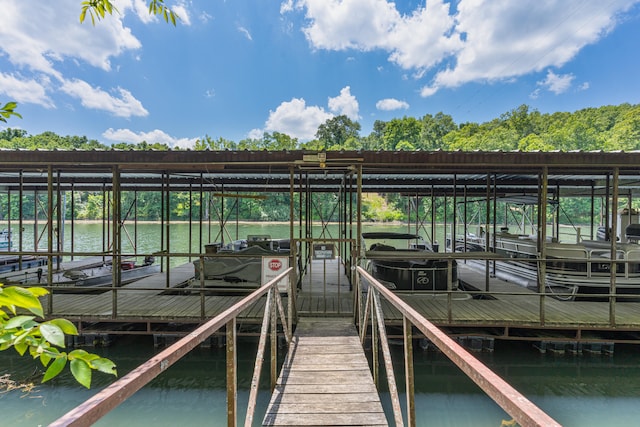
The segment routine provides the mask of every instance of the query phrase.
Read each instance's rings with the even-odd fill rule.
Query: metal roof
[[[62,190],[74,188],[85,191],[100,191],[111,186],[114,172],[118,170],[122,191],[159,190],[168,181],[171,189],[176,191],[195,190],[239,192],[288,192],[293,179],[294,186],[308,188],[312,191],[334,191],[346,182],[355,185],[355,171],[362,167],[362,187],[364,192],[393,192],[411,194],[447,193],[464,190],[470,193],[485,193],[488,185],[503,194],[538,193],[541,174],[546,173],[550,193],[592,195],[603,194],[615,171],[619,174],[619,187],[621,194],[640,194],[640,152],[498,152],[346,151],[331,151],[324,153],[300,151],[97,151],[50,151],[0,150],[0,191],[18,191],[21,182],[23,191],[46,191],[49,173]]]

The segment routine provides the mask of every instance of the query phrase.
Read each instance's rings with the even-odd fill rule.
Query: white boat
[[[602,298],[610,294],[612,275],[615,275],[615,293],[621,295],[640,295],[640,225],[633,223],[625,227],[623,236],[618,236],[613,257],[611,241],[602,240],[582,240],[577,243],[568,243],[558,242],[556,238],[547,238],[542,249],[538,247],[537,236],[510,233],[507,227],[502,227],[494,236],[488,235],[479,227],[479,235],[468,234],[465,238],[456,237],[455,252],[492,251],[506,259],[489,263],[492,272],[496,277],[537,290],[543,262],[539,260],[543,253],[545,258],[543,280],[546,292],[555,294],[557,298],[571,300],[579,296],[599,294]],[[478,261],[471,264],[485,268],[488,263]],[[609,235],[601,230],[597,233],[600,239]],[[532,202],[519,202],[521,206]],[[626,211],[621,211],[621,215],[627,215]],[[449,238],[447,248],[451,250]]]
[[[3,255],[0,255],[0,273],[22,270],[34,267],[45,265],[47,262],[47,258],[33,255],[24,255],[20,256],[11,252],[14,252],[13,243],[11,239],[11,230],[4,229],[0,231],[0,252],[7,253]]]
[[[54,272],[52,278],[52,286],[57,290],[71,291],[78,290],[85,290],[89,288],[99,288],[110,287],[113,282],[113,268],[111,264],[106,263],[101,265],[86,268],[68,269]],[[153,257],[146,257],[142,264],[137,264],[132,261],[126,260],[120,263],[120,269],[121,285],[127,284],[151,275],[160,272],[160,266],[154,263],[155,261]],[[47,285],[47,272],[46,268],[40,268],[34,271],[32,268],[30,274],[26,275],[22,278],[19,276],[14,276],[7,283],[14,284]]]
[[[576,244],[546,242],[544,250],[546,256],[544,281],[547,291],[563,294],[564,299],[573,299],[576,295],[587,294],[608,294],[611,284],[611,272],[612,260],[610,243],[599,241],[584,241]],[[541,263],[537,261],[538,248],[536,240],[530,236],[524,236],[497,232],[494,247],[491,239],[489,247],[498,255],[505,255],[508,261],[495,261],[495,275],[500,278],[532,288],[537,289],[538,271]],[[640,245],[633,243],[618,243],[616,247],[615,264],[615,280],[616,294],[640,294]],[[471,239],[467,238],[467,250],[484,250],[485,246],[484,239]],[[458,250],[462,250],[464,245],[458,240]],[[486,265],[483,261],[477,265]]]

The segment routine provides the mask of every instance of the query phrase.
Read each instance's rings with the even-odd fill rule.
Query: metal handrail
[[[278,283],[294,271],[291,267],[226,310],[152,358],[50,424],[54,427],[73,426],[90,426],[124,401],[224,326],[227,332],[227,419],[230,426],[236,426],[237,380],[236,357],[236,317],[267,293],[268,304],[265,308],[265,318],[271,317],[272,343],[272,368],[274,368],[276,356],[275,333],[275,308],[280,311],[284,331],[289,343],[291,336],[291,323],[287,326],[279,297]],[[290,279],[289,294],[291,294],[293,285]],[[270,302],[275,294],[276,305]]]
[[[413,369],[410,360],[412,358],[411,347],[408,343],[411,338],[411,324],[416,327],[490,397],[518,423],[524,426],[560,426],[560,424],[544,412],[487,367],[442,331],[379,282],[362,268],[357,266],[359,296],[361,292],[361,279],[365,280],[369,286],[368,294],[372,295],[376,308],[371,310],[373,318],[375,312],[378,320],[380,337],[384,339],[384,317],[377,295],[381,295],[397,309],[403,316],[405,347],[405,374],[407,378],[407,418],[409,426],[415,426],[414,394],[412,385]],[[364,317],[359,317],[360,332],[362,341],[366,331],[369,306],[368,302],[364,308]],[[402,414],[398,415],[395,411],[400,410],[392,391],[392,401],[394,408],[394,417],[398,426],[402,425]],[[386,366],[390,366],[391,361],[386,361],[387,355],[383,345],[383,354]],[[393,376],[393,370],[387,367],[387,377]],[[374,361],[374,371],[377,364]],[[374,347],[374,353],[378,350]],[[374,377],[378,375],[374,372]]]

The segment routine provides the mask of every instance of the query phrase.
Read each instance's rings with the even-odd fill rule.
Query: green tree
[[[26,130],[18,129],[6,128],[8,129],[1,130],[0,133],[0,141],[10,141],[14,139],[15,138],[22,138],[27,136],[27,132]]]
[[[418,148],[425,150],[434,150],[441,149],[445,146],[444,137],[449,133],[457,129],[457,126],[450,115],[440,112],[433,116],[427,114],[421,119],[422,127],[420,134],[420,140]]]
[[[346,141],[350,138],[357,138],[361,127],[359,123],[351,120],[345,115],[340,115],[331,118],[319,126],[315,136],[322,144],[325,150],[330,149],[341,148]]]
[[[555,148],[553,146],[545,142],[543,138],[538,135],[534,134],[529,134],[523,138],[522,137],[518,143],[518,150],[530,152],[531,151],[551,151]]]
[[[422,130],[422,123],[415,118],[406,116],[401,119],[393,119],[385,124],[382,138],[383,146],[385,150],[407,149],[412,150],[420,146],[420,137]]]
[[[294,150],[298,148],[298,142],[297,138],[293,138],[286,134],[278,132],[274,132],[271,134],[265,132],[263,136],[262,145],[261,149],[270,150]]]
[[[635,106],[624,113],[620,118],[613,126],[610,132],[610,136],[604,147],[605,149],[630,151],[640,149],[640,106]]]

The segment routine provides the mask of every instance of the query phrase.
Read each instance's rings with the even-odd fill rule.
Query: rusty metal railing
[[[236,317],[267,293],[256,364],[251,385],[249,403],[245,425],[251,425],[256,404],[260,373],[269,329],[271,330],[271,381],[273,389],[277,376],[277,343],[276,312],[280,312],[280,319],[287,342],[291,339],[292,307],[289,303],[289,315],[287,320],[277,285],[293,272],[293,267],[288,269],[226,310],[115,382],[50,424],[54,427],[73,426],[79,427],[90,426],[135,393],[193,349],[223,327],[226,326],[227,378],[227,422],[229,426],[237,426],[237,362],[236,339]],[[295,283],[289,279],[289,296],[294,290]]]
[[[358,279],[357,283],[358,295],[362,295],[362,279],[368,284],[366,301],[357,303],[357,307],[362,309],[358,316],[361,340],[364,341],[369,319],[371,317],[372,331],[374,379],[378,377],[378,340],[381,345],[391,398],[395,422],[396,426],[404,426],[403,417],[388,344],[380,295],[390,303],[402,314],[405,346],[405,365],[407,408],[407,425],[416,426],[413,381],[412,326],[416,327],[492,399],[521,426],[543,426],[547,427],[560,426],[560,424],[544,412],[438,328],[374,278],[362,268],[357,267]]]

